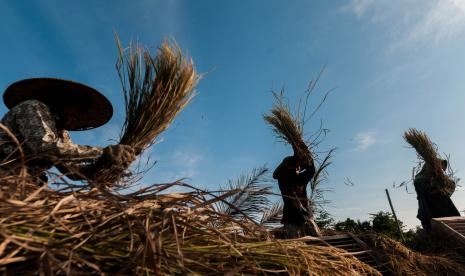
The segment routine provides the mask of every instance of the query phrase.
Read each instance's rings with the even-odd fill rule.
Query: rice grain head
[[[282,94],[273,93],[276,101],[269,114],[265,114],[263,117],[266,122],[270,125],[277,138],[291,145],[296,156],[302,160],[313,160],[312,154],[304,139],[304,134],[302,130],[301,123],[297,117],[292,115],[287,104],[284,101]]]
[[[191,101],[195,94],[195,88],[200,78],[194,69],[193,60],[185,56],[181,50],[174,42],[170,43],[166,41],[159,47],[156,56],[152,56],[148,50],[136,44],[131,43],[127,49],[123,49],[117,37],[119,53],[119,58],[116,66],[123,89],[126,109],[126,117],[120,137],[120,143],[132,146],[138,154],[155,142],[160,133],[167,129],[179,112]]]
[[[410,128],[409,130],[404,133],[404,137],[405,141],[413,147],[416,151],[420,159],[428,166],[430,166],[432,173],[431,188],[436,191],[446,194],[450,195],[454,192],[455,188],[455,183],[450,176],[447,176],[442,168],[442,162],[437,151],[437,147],[435,145],[425,133],[414,128]]]

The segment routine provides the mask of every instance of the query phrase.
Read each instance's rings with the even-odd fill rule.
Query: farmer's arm
[[[22,103],[15,107],[15,111],[11,120],[14,124],[15,134],[21,139],[23,148],[27,149],[27,152],[43,159],[47,159],[55,163],[57,168],[63,173],[67,174],[71,179],[80,180],[84,178],[94,178],[98,172],[105,168],[112,167],[115,173],[120,173],[129,167],[130,163],[135,159],[135,155],[130,147],[123,145],[117,145],[109,146],[103,149],[98,147],[84,146],[72,143],[67,131],[57,131],[55,119],[49,109],[44,103],[34,100],[30,100]]]
[[[132,147],[125,145],[118,144],[116,145],[111,145],[104,148],[100,157],[92,162],[86,163],[77,163],[69,162],[56,165],[57,168],[69,178],[75,180],[81,180],[86,179],[95,180],[99,179],[105,181],[113,181],[118,179],[129,167],[136,158],[136,156]]]
[[[15,107],[13,116],[11,120],[15,130],[16,135],[22,140],[22,147],[29,153],[54,162],[59,171],[67,175],[70,179],[77,180],[81,180],[93,174],[90,164],[95,163],[102,154],[103,150],[97,147],[83,146],[72,143],[67,131],[57,131],[55,120],[49,109],[44,103],[34,100],[30,100],[22,103]]]
[[[61,173],[65,175],[69,178],[73,180],[79,180],[90,179],[94,178],[95,172],[94,165],[101,156],[103,151],[101,148],[87,146],[83,146],[73,143],[70,138],[68,132],[63,130],[57,133],[59,140],[58,144],[60,149],[62,149],[61,152],[66,152],[67,158],[62,158],[57,162],[55,166]],[[84,156],[80,153],[92,153],[88,155],[90,156],[81,157]]]
[[[315,173],[315,167],[313,161],[309,164],[302,168],[305,169],[300,173],[298,175],[299,180],[300,180],[303,182],[308,183],[314,175]]]
[[[287,179],[294,179],[297,175],[296,171],[296,167],[293,164],[290,157],[286,157],[275,170],[273,174],[273,178],[276,179],[286,178]]]
[[[59,133],[57,130],[55,120],[48,107],[42,102],[34,100],[29,100],[15,107],[15,112],[14,121],[16,134],[23,140],[22,146],[29,152],[35,155],[39,155],[43,158],[49,159],[53,161],[58,159],[63,160],[92,159],[98,158],[102,153],[102,149],[97,147],[83,146],[74,144],[70,142],[69,137],[65,131]]]
[[[69,151],[81,151],[79,150],[89,151],[94,150],[96,154],[95,158],[86,159],[66,160],[55,166],[69,178],[75,180],[92,179],[96,179],[108,173],[113,174],[117,178],[127,170],[132,162],[135,160],[136,156],[132,148],[126,145],[111,145],[102,149],[100,148],[84,146],[73,144],[67,132],[62,130],[60,137],[64,147],[70,147]]]

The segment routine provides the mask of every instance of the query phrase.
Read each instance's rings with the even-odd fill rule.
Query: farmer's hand
[[[112,145],[108,146],[103,149],[103,153],[99,161],[103,163],[107,163],[107,165],[112,166],[121,167],[119,168],[127,169],[130,165],[136,158],[135,152],[132,147],[125,145],[118,144],[116,145]]]
[[[98,159],[95,164],[91,166],[89,175],[91,175],[90,178],[96,182],[107,183],[113,183],[125,175],[125,173],[131,164],[136,158],[134,151],[131,146],[116,144],[118,145],[111,145],[104,148],[102,155]]]

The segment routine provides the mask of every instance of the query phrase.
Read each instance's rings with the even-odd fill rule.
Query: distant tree
[[[322,229],[331,229],[335,222],[332,216],[325,210],[323,209],[319,209],[321,210],[318,210],[315,218],[315,222],[321,230]]]
[[[370,221],[363,221],[357,220],[357,226],[360,232],[361,231],[368,231],[372,229],[372,224],[371,226]]]
[[[334,224],[334,230],[348,232],[356,232],[354,233],[371,231],[389,236],[391,238],[402,242],[409,247],[415,249],[421,249],[429,247],[427,243],[428,239],[425,236],[423,229],[419,227],[405,231],[405,226],[402,221],[399,221],[402,232],[405,241],[401,241],[397,226],[395,219],[391,213],[381,211],[370,215],[370,220],[366,221],[355,220],[348,218],[344,221],[340,221]]]
[[[356,221],[350,218],[348,218],[344,221],[340,221],[338,222],[334,225],[334,229],[338,231],[351,232],[361,232],[368,231],[371,229],[371,225],[369,221],[362,221],[358,220]]]
[[[338,231],[348,231],[353,232],[356,228],[356,221],[350,218],[348,218],[344,221],[340,221],[338,222],[334,225],[334,229]]]
[[[404,232],[403,233],[403,234],[405,240],[405,244],[409,247],[415,250],[422,250],[429,247],[430,245],[430,238],[419,225],[417,227],[413,229],[409,229],[408,231]]]
[[[395,219],[391,213],[387,212],[380,211],[380,212],[373,214],[371,214],[372,224],[372,228],[375,232],[384,234],[392,238],[396,239],[400,239],[397,224],[395,220]],[[402,232],[405,227],[402,221],[399,221],[399,222]]]

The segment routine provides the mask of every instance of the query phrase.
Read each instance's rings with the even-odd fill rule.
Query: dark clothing
[[[310,210],[310,203],[307,196],[307,185],[315,173],[315,168],[313,162],[310,164],[301,164],[301,172],[297,172],[298,163],[296,157],[291,156],[284,158],[273,174],[273,178],[278,180],[279,188],[282,195],[284,204],[282,220],[281,221],[282,224],[289,224],[298,225],[305,224],[308,220],[312,218]]]
[[[431,219],[433,218],[457,216],[461,216],[459,212],[453,203],[449,196],[439,192],[435,192],[431,191],[431,187],[438,184],[433,183],[429,183],[433,180],[431,173],[424,167],[415,177],[414,182],[415,190],[416,190],[419,207],[417,217],[421,221],[423,228],[427,231],[431,231]]]

